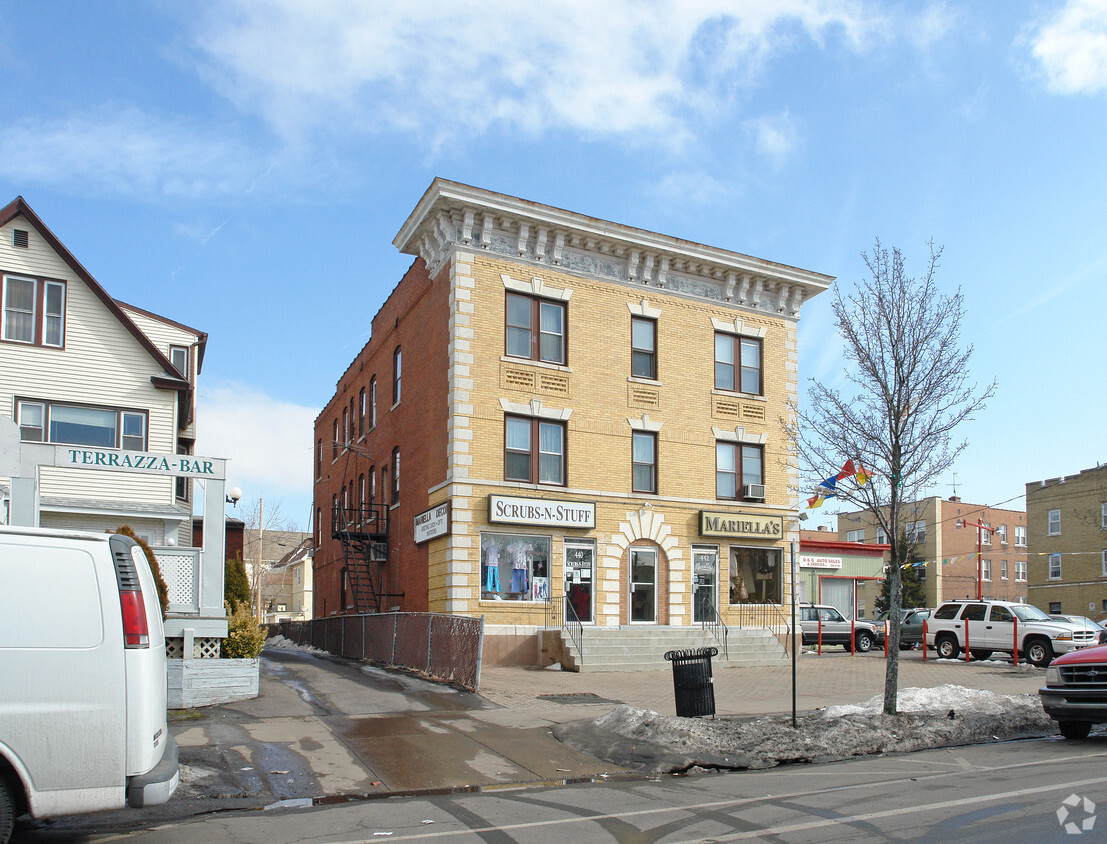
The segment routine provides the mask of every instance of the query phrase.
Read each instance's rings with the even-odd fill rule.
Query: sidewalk
[[[482,669],[480,695],[492,703],[509,708],[520,718],[525,714],[535,725],[599,717],[619,703],[675,716],[675,698],[671,671],[579,673],[518,667],[487,666]],[[861,703],[884,691],[886,664],[882,651],[853,656],[834,647],[819,655],[807,652],[797,659],[797,711],[808,711],[831,705]],[[921,651],[902,652],[899,664],[899,688],[929,688],[949,684],[1007,694],[1035,694],[1044,681],[1044,671],[1025,664],[944,662],[931,658],[924,662]],[[717,716],[748,716],[791,712],[792,676],[791,665],[717,668],[712,672]],[[606,702],[574,704],[542,699],[550,695],[593,695]]]

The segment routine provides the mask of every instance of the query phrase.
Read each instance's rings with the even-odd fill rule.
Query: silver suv
[[[970,655],[977,659],[987,659],[996,651],[1012,654],[1017,650],[1019,655],[1035,666],[1047,666],[1055,655],[1098,644],[1098,631],[1048,615],[1033,605],[996,601],[950,601],[941,605],[927,622],[926,645],[935,647],[940,658],[955,659],[968,648]]]
[[[803,645],[814,645],[820,642],[824,645],[841,645],[848,651],[869,652],[877,640],[877,634],[874,625],[868,621],[846,619],[838,609],[832,606],[807,604],[798,606]]]

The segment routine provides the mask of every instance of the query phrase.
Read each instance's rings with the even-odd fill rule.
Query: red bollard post
[[[822,620],[821,613],[818,622],[818,630],[817,653],[821,656],[822,636]]]
[[[857,651],[856,647],[855,626],[855,620],[851,618],[851,643],[850,652],[851,656],[855,656]]]
[[[1013,665],[1017,667],[1018,665],[1018,656],[1019,652],[1018,647],[1018,617],[1015,615],[1014,620],[1013,636],[1014,638],[1013,643],[1014,647],[1012,652],[1013,656]]]
[[[924,619],[923,623],[922,634],[923,661],[927,661],[927,621]]]
[[[887,660],[888,654],[888,620],[883,621],[885,637],[884,635],[884,655]]]
[[[969,622],[966,618],[965,623],[965,659],[966,663],[970,663],[970,650],[969,627]]]

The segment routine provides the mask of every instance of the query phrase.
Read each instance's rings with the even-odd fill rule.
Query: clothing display
[[[484,557],[486,569],[485,591],[494,592],[500,592],[499,567],[499,562],[501,546],[495,542],[484,545]]]

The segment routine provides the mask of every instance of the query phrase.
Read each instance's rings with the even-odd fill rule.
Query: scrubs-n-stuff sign
[[[489,522],[528,525],[556,526],[570,528],[595,528],[595,503],[561,500],[520,498],[489,494]]]

